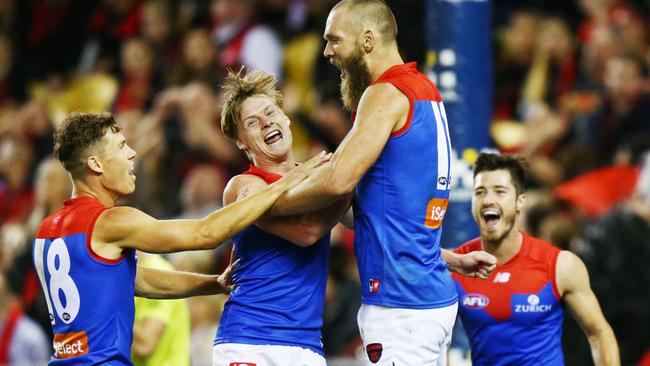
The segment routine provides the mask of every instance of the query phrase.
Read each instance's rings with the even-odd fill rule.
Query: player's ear
[[[377,40],[376,41],[376,36],[375,32],[371,29],[366,29],[363,33],[363,37],[361,41],[362,43],[362,47],[366,53],[370,53],[374,48]]]
[[[518,213],[525,207],[527,200],[527,195],[524,193],[522,193],[517,196],[516,205],[516,212]]]
[[[241,141],[242,140],[238,140],[240,139],[236,140],[236,144],[239,149],[243,151],[247,149],[248,149],[248,145]]]
[[[98,174],[104,173],[103,172],[103,167],[101,161],[95,156],[90,156],[86,159],[86,163],[89,169],[94,172]]]

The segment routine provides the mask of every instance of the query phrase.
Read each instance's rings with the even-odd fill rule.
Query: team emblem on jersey
[[[366,346],[366,350],[370,361],[373,363],[377,363],[380,359],[382,355],[383,349],[383,347],[381,343],[371,343]]]
[[[462,300],[462,305],[467,308],[472,309],[480,309],[484,308],[489,304],[489,300],[486,296],[479,294],[474,293],[470,293],[465,295]]]
[[[376,293],[379,291],[380,283],[381,281],[377,279],[370,279],[369,282],[369,291],[372,293]]]

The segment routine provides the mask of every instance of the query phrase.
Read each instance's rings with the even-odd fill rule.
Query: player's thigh
[[[325,366],[326,364],[324,357],[308,349],[298,347],[263,345],[233,344],[220,344],[213,347],[213,366]]]
[[[388,308],[370,305],[362,305],[358,315],[359,327],[366,352],[368,365],[391,366],[429,365],[433,366],[444,365],[445,356],[450,341],[457,310],[457,304],[437,309],[402,309]]]

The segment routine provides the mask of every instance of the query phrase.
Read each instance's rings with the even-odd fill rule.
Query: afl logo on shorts
[[[366,350],[370,361],[373,363],[377,363],[380,359],[382,355],[383,347],[381,343],[371,343],[366,346]]]
[[[381,281],[377,279],[369,279],[369,291],[372,293],[377,293],[379,290]]]

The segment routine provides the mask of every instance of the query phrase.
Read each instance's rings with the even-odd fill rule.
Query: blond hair
[[[221,112],[221,128],[225,135],[232,140],[236,141],[238,137],[237,130],[237,125],[241,119],[241,111],[243,103],[250,97],[258,95],[266,96],[273,100],[278,107],[282,108],[282,96],[280,92],[277,88],[277,79],[272,75],[260,70],[253,70],[247,71],[242,67],[236,72],[229,70],[222,87],[225,91],[224,96],[224,103]]]

